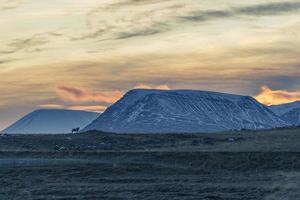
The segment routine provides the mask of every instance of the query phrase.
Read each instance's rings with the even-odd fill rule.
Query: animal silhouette
[[[80,129],[80,127],[79,127],[72,129],[72,133],[78,133]]]

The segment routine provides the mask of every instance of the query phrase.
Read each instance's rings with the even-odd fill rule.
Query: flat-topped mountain
[[[1,132],[1,133],[22,134],[47,134],[66,133],[70,133],[73,128],[80,127],[82,128],[86,126],[98,117],[99,115],[98,113],[82,111],[71,110],[53,109],[44,109],[42,110],[37,110],[25,116]]]
[[[136,89],[130,91],[117,102],[106,110],[105,112],[83,130],[84,131],[97,130],[109,132],[124,133],[168,133],[207,132],[214,132],[231,130],[252,129],[264,129],[287,126],[287,124],[265,106],[259,103],[252,97],[205,91],[185,90],[154,90]]]

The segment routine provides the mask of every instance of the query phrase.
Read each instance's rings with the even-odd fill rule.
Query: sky
[[[0,130],[34,109],[53,108],[81,109],[95,111],[102,111],[121,97],[125,92],[134,88],[177,89],[192,89],[218,91],[252,96],[266,105],[279,104],[300,100],[300,0],[254,0],[248,1],[232,0],[62,0],[0,0]]]

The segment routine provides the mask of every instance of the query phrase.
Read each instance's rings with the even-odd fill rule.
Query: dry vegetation
[[[81,199],[174,199],[187,200],[191,199],[218,200],[261,200],[280,200],[284,199],[293,200],[297,199],[300,195],[300,128],[253,132],[249,131],[212,134],[180,134],[146,135],[94,133],[87,133],[68,135],[13,135],[0,137],[0,199]]]

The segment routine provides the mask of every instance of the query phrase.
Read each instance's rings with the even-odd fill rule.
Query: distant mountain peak
[[[70,110],[62,109],[40,109],[32,112],[22,118],[7,128],[0,132],[2,133],[23,134],[47,134],[66,133],[70,133],[72,129],[78,127],[83,128],[90,123],[100,115],[93,112]]]

